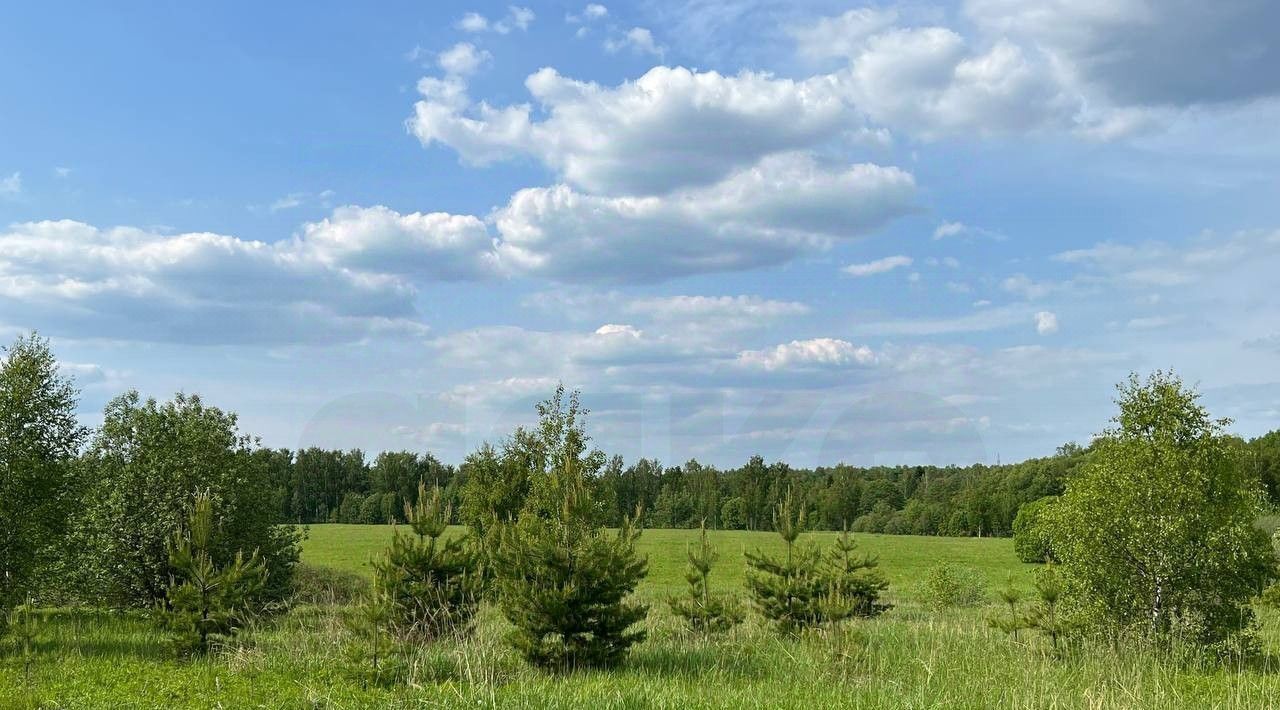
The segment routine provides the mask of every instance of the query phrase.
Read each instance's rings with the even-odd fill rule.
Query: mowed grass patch
[[[852,534],[860,549],[879,557],[879,569],[891,583],[888,599],[898,601],[920,601],[923,579],[934,566],[945,563],[973,568],[990,587],[1003,584],[1011,573],[1020,585],[1029,589],[1032,566],[1018,561],[1009,538],[960,538],[859,534]],[[304,562],[347,570],[366,575],[371,574],[370,560],[387,546],[395,529],[391,526],[325,524],[311,526],[301,549]],[[649,561],[649,573],[636,592],[642,597],[654,599],[683,592],[687,545],[696,544],[698,531],[681,529],[652,529],[643,531],[636,550]],[[783,551],[783,544],[777,533],[749,531],[709,531],[708,537],[721,556],[712,574],[712,588],[718,591],[743,591],[746,550]],[[829,547],[838,533],[819,531],[802,534],[799,543]],[[449,534],[462,534],[465,528],[453,527]]]

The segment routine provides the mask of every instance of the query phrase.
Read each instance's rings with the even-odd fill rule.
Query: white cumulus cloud
[[[851,276],[858,277],[869,276],[888,272],[897,268],[910,266],[913,262],[912,258],[902,255],[896,255],[875,260],[870,262],[846,265],[841,271]]]
[[[806,340],[796,340],[767,349],[742,351],[737,358],[741,366],[769,371],[821,367],[835,367],[853,365],[869,365],[875,363],[875,354],[867,346],[856,346],[845,340],[829,338],[819,338]]]
[[[1055,313],[1048,311],[1039,311],[1034,315],[1035,323],[1035,327],[1038,334],[1043,335],[1048,335],[1057,332],[1059,326],[1058,319]]]

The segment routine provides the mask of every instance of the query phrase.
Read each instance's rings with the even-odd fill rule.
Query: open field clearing
[[[647,626],[650,638],[635,647],[624,668],[611,672],[586,672],[560,677],[533,670],[501,641],[507,625],[491,607],[484,610],[474,639],[412,649],[406,656],[409,681],[395,686],[364,689],[346,653],[353,639],[341,622],[342,608],[303,606],[241,635],[232,650],[188,662],[175,661],[162,635],[146,617],[86,611],[48,611],[29,671],[15,653],[5,655],[0,671],[0,707],[180,708],[569,707],[1183,708],[1194,707],[1254,708],[1280,705],[1280,677],[1265,658],[1258,668],[1200,668],[1183,666],[1137,649],[1086,648],[1056,659],[1043,641],[1024,633],[1017,643],[988,626],[986,619],[999,609],[992,601],[980,608],[935,610],[925,603],[923,581],[931,567],[943,561],[970,567],[995,586],[1012,573],[1027,585],[1032,566],[1016,562],[1009,540],[857,535],[859,546],[879,556],[895,608],[877,619],[849,623],[843,632],[812,632],[796,640],[782,640],[754,617],[723,638],[707,640],[688,635],[659,600],[681,589],[685,544],[695,539],[695,530],[648,530],[638,550],[649,558],[650,572],[637,594],[653,603]],[[313,525],[303,548],[303,562],[364,572],[368,558],[391,537],[386,526]],[[713,575],[717,589],[741,589],[743,547],[778,545],[773,533],[717,532],[711,536],[723,555]],[[1273,650],[1280,631],[1274,614],[1262,614],[1264,640]],[[828,534],[811,533],[800,539],[829,540]]]

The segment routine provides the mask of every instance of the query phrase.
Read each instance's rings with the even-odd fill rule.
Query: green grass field
[[[795,640],[781,639],[753,619],[720,640],[686,635],[659,600],[681,590],[685,545],[696,537],[695,531],[649,530],[642,537],[641,552],[649,557],[650,574],[638,594],[652,603],[648,639],[634,649],[626,668],[553,677],[530,669],[501,643],[505,623],[491,608],[484,611],[475,638],[410,650],[408,681],[390,688],[363,689],[343,651],[351,641],[334,607],[298,607],[269,624],[247,630],[234,650],[194,662],[176,662],[146,617],[62,610],[47,613],[29,670],[10,640],[0,656],[0,708],[416,708],[439,707],[687,708],[696,707],[1003,708],[1280,708],[1280,668],[1192,668],[1137,649],[1086,648],[1064,658],[1053,657],[1039,639],[1010,640],[985,623],[996,607],[935,611],[922,602],[922,582],[930,567],[944,561],[974,568],[994,586],[1012,573],[1027,587],[1031,568],[1016,561],[1009,540],[858,535],[860,546],[879,556],[895,608],[880,618],[854,623],[841,632],[815,632]],[[392,534],[386,527],[313,525],[303,548],[304,562],[368,573],[368,560]],[[773,533],[714,532],[722,557],[715,573],[718,588],[742,590],[742,549],[777,546]],[[1272,614],[1263,614],[1264,642],[1274,650],[1280,637],[1280,625]],[[806,535],[811,542],[828,540],[827,533]]]

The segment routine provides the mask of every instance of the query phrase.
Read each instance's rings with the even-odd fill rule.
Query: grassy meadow
[[[688,635],[660,601],[682,590],[685,546],[696,539],[696,530],[647,530],[639,550],[649,558],[650,572],[637,594],[652,603],[647,640],[636,647],[622,670],[554,676],[532,670],[502,642],[505,621],[491,608],[484,609],[475,638],[411,649],[406,654],[407,681],[387,687],[364,687],[346,652],[354,640],[341,622],[341,607],[300,605],[279,618],[246,631],[231,650],[192,662],[175,661],[163,638],[145,616],[56,609],[45,612],[34,653],[24,655],[7,639],[0,656],[0,708],[417,708],[440,707],[686,708],[697,707],[1009,708],[1256,708],[1280,706],[1280,664],[1269,660],[1250,668],[1209,668],[1177,663],[1139,649],[1082,648],[1060,658],[1050,653],[1045,641],[1025,633],[1015,641],[988,627],[986,619],[998,610],[993,593],[982,608],[935,610],[925,603],[923,582],[932,566],[945,562],[972,568],[993,587],[1012,574],[1028,589],[1032,567],[1017,562],[1008,539],[857,535],[860,547],[879,556],[895,608],[879,618],[784,640],[752,618],[725,637],[707,639]],[[303,562],[368,574],[368,559],[388,541],[392,529],[381,526],[313,525],[303,546]],[[744,549],[781,547],[773,533],[716,532],[711,535],[722,556],[712,577],[720,590],[742,590]],[[1280,646],[1280,620],[1264,612],[1262,633],[1270,655]],[[828,542],[831,533],[809,533],[801,541]]]

